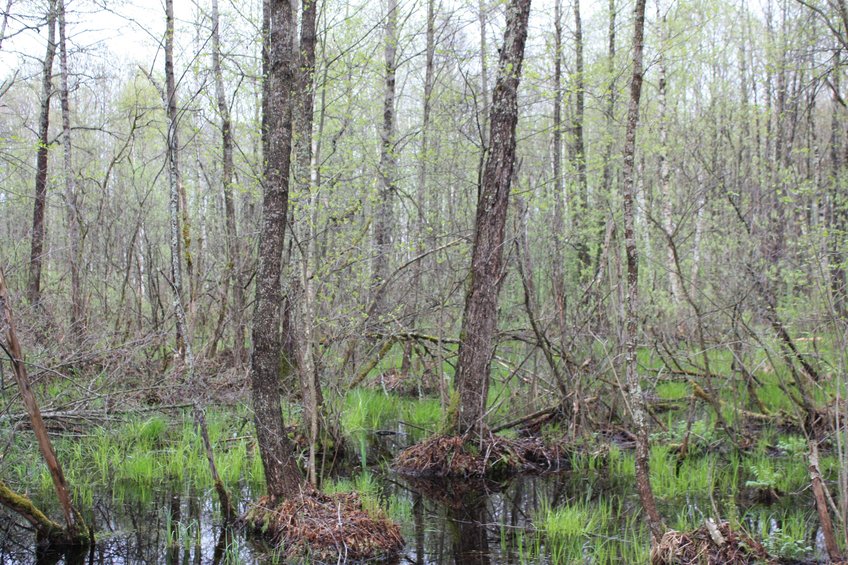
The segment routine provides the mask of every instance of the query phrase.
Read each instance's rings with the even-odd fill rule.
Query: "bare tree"
[[[663,526],[656,505],[650,483],[648,425],[644,398],[637,366],[639,289],[638,284],[638,258],[634,211],[634,195],[635,189],[634,164],[643,72],[644,23],[646,0],[637,0],[635,7],[632,65],[632,73],[624,149],[622,179],[625,251],[627,268],[624,329],[626,385],[626,397],[636,428],[637,441],[636,450],[636,463],[637,485],[642,505],[645,510],[654,543],[659,541],[663,532]]]
[[[59,0],[58,9],[59,44],[61,76],[61,89],[60,94],[62,114],[62,137],[64,161],[65,195],[65,202],[67,213],[69,249],[68,253],[71,276],[71,330],[73,335],[79,337],[81,333],[84,315],[81,276],[82,247],[81,234],[81,214],[77,192],[75,174],[73,169],[69,93],[69,76],[66,33],[65,0]]]
[[[28,286],[27,297],[31,304],[37,304],[41,297],[41,282],[45,234],[45,215],[48,173],[50,104],[52,96],[52,70],[56,47],[56,34],[57,0],[50,0],[48,5],[47,24],[47,46],[42,68],[42,92],[41,96],[38,139],[36,162],[35,191]]]
[[[374,255],[372,261],[372,294],[371,298],[373,315],[378,316],[385,314],[385,285],[388,275],[392,236],[392,214],[393,196],[397,188],[396,184],[397,168],[395,152],[396,122],[395,112],[396,78],[397,65],[396,61],[398,36],[397,32],[398,20],[398,11],[397,0],[386,0],[386,20],[384,32],[384,82],[383,117],[381,133],[378,195],[377,208],[374,220]]]
[[[253,348],[250,373],[257,441],[265,473],[268,492],[272,499],[287,498],[297,493],[302,478],[294,458],[293,448],[284,428],[279,399],[278,381],[282,344],[280,325],[282,254],[288,207],[292,133],[292,88],[295,83],[294,17],[290,0],[268,0],[263,6],[263,48],[267,58],[263,106],[263,132],[265,153],[263,208],[259,247],[259,265],[256,281],[256,301],[253,329]]]
[[[212,0],[211,16],[212,20],[212,59],[217,105],[221,120],[222,150],[222,180],[226,233],[226,245],[229,277],[228,286],[232,288],[233,296],[233,305],[231,317],[234,343],[233,354],[237,364],[242,364],[245,360],[244,285],[242,279],[242,256],[233,196],[233,181],[234,171],[232,126],[229,106],[224,85],[221,61],[220,30],[220,22],[218,0]]]
[[[470,432],[479,438],[485,429],[484,418],[488,393],[490,364],[494,351],[494,339],[497,327],[497,307],[502,271],[504,235],[515,156],[516,141],[515,132],[518,116],[517,96],[525,45],[531,0],[512,0],[507,9],[507,21],[490,116],[490,146],[482,177],[482,188],[477,207],[469,289],[466,299],[462,325],[456,379],[460,402],[457,426],[460,434]]]

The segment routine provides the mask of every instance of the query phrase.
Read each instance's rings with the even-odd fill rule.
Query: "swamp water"
[[[407,479],[389,471],[384,457],[400,447],[393,436],[369,436],[360,455],[370,462],[366,468],[324,485],[328,491],[357,490],[368,508],[379,506],[401,525],[407,547],[393,563],[519,564],[530,563],[647,563],[649,550],[648,533],[640,517],[631,453],[616,446],[593,454],[574,456],[561,471],[537,475],[522,475],[501,483],[476,481],[433,482]],[[212,489],[199,490],[189,486],[193,481],[128,480],[125,476],[86,493],[87,518],[95,523],[98,543],[85,553],[71,557],[36,553],[33,535],[9,515],[0,513],[0,563],[184,564],[229,563],[283,563],[280,554],[258,541],[221,529],[217,499]],[[816,562],[825,558],[819,547],[816,514],[807,487],[803,458],[762,453],[741,459],[735,455],[695,454],[678,466],[669,448],[657,444],[652,451],[652,481],[668,526],[679,530],[695,528],[716,511],[722,517],[741,524],[772,553],[792,562]],[[239,512],[258,497],[261,488],[255,480],[238,479],[230,488],[239,502]],[[55,512],[49,487],[30,494],[36,503]],[[766,505],[760,499],[773,490],[783,494]],[[240,471],[245,476],[256,464],[255,459]]]

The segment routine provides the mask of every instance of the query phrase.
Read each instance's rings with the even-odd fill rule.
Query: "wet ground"
[[[369,467],[371,494],[402,528],[407,547],[393,563],[438,564],[604,563],[643,562],[647,559],[648,537],[639,515],[639,507],[631,477],[614,475],[605,467],[520,476],[501,483],[459,481],[447,484],[407,479],[389,471],[385,464]],[[85,553],[77,556],[40,554],[36,551],[33,534],[7,514],[0,514],[0,563],[182,564],[233,563],[280,563],[280,555],[257,541],[222,529],[214,492],[194,492],[189,486],[162,484],[154,488],[122,484],[110,492],[96,493],[89,519],[93,518],[98,534],[97,544]],[[733,517],[784,554],[808,562],[821,558],[811,497],[801,491],[771,504],[747,500],[737,492],[715,492],[707,496],[683,495],[663,498],[661,510],[671,526],[688,522],[696,524],[716,511],[724,517]],[[534,523],[546,508],[574,508],[579,510],[557,543],[549,542]],[[237,495],[241,512],[254,495],[246,485]],[[806,525],[808,531],[788,537],[789,521]],[[389,453],[397,446],[382,444],[371,452]],[[50,504],[47,496],[36,503]]]

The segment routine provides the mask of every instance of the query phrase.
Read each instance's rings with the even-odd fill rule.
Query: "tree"
[[[244,287],[242,277],[242,257],[233,194],[233,179],[234,171],[232,125],[229,106],[224,85],[221,63],[220,22],[218,0],[212,0],[212,60],[217,106],[221,120],[222,156],[222,184],[224,203],[226,234],[226,246],[228,266],[228,286],[232,288],[233,298],[232,317],[233,341],[233,352],[236,362],[240,364],[245,361]],[[223,306],[226,306],[226,292]]]
[[[257,440],[265,474],[268,493],[272,500],[288,498],[297,493],[301,480],[301,475],[294,459],[294,450],[284,428],[280,406],[278,384],[282,345],[280,330],[281,280],[283,243],[287,217],[292,135],[292,87],[295,83],[294,20],[291,3],[287,0],[267,0],[263,6],[264,35],[263,49],[267,57],[263,105],[263,133],[265,153],[262,217],[259,246],[259,263],[256,284],[256,302],[252,335],[253,346],[250,375]]]
[[[29,275],[27,298],[31,304],[37,304],[41,297],[41,283],[45,233],[45,215],[48,169],[50,104],[52,96],[52,70],[56,47],[55,35],[56,31],[57,5],[58,0],[50,0],[48,5],[47,24],[47,42],[46,53],[42,67],[42,89],[36,162],[35,195],[33,206],[33,215]]]
[[[65,202],[67,210],[69,261],[71,276],[71,311],[70,320],[72,334],[78,338],[81,334],[84,317],[81,272],[82,251],[81,230],[81,214],[72,157],[72,143],[70,119],[69,86],[69,75],[66,34],[65,0],[59,0],[58,11],[59,42],[61,77],[61,88],[60,95],[62,115],[62,138],[64,161],[65,193]]]
[[[21,347],[16,333],[5,275],[0,268],[0,326],[5,344],[0,343],[0,347],[12,364],[14,377],[33,430],[35,434],[41,454],[48,468],[64,517],[66,525],[64,529],[53,522],[34,506],[29,499],[13,492],[0,480],[0,502],[27,519],[39,535],[49,543],[58,546],[84,546],[89,544],[89,535],[85,521],[73,505],[71,498],[71,491],[50,439],[39,407],[32,390]]]
[[[469,287],[466,298],[460,337],[459,356],[456,373],[456,384],[459,394],[459,408],[457,430],[460,434],[470,433],[480,438],[485,429],[484,419],[488,394],[490,364],[494,350],[494,339],[497,327],[497,305],[502,275],[502,262],[505,226],[515,159],[516,138],[515,133],[518,116],[518,89],[526,39],[531,0],[511,0],[507,10],[507,22],[500,57],[490,116],[490,147],[483,171],[481,190],[477,205]]]
[[[662,522],[657,509],[650,483],[648,426],[646,409],[637,366],[639,285],[638,270],[639,266],[634,214],[634,195],[635,189],[634,166],[643,70],[644,26],[646,0],[637,0],[635,7],[632,64],[632,72],[623,158],[622,182],[624,235],[627,268],[624,327],[626,394],[637,434],[636,457],[637,487],[642,505],[645,510],[653,542],[659,542],[663,532]]]
[[[374,219],[374,253],[372,263],[372,287],[371,298],[373,315],[378,316],[385,314],[385,285],[387,281],[392,237],[392,210],[393,196],[396,190],[396,161],[395,148],[396,127],[395,106],[397,65],[396,60],[398,37],[398,11],[397,0],[387,0],[386,19],[384,34],[384,87],[382,128],[380,134],[379,184],[376,213]]]

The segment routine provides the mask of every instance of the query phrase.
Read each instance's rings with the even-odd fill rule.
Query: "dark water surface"
[[[393,564],[433,564],[448,563],[474,565],[540,563],[612,563],[644,560],[648,545],[647,533],[641,521],[635,488],[629,479],[612,477],[602,470],[590,476],[566,470],[542,475],[516,477],[501,483],[465,481],[436,483],[407,479],[385,470],[385,465],[371,470],[381,504],[402,527],[406,548]],[[165,484],[153,489],[124,484],[112,491],[96,494],[87,519],[95,521],[98,543],[80,556],[38,554],[33,534],[8,513],[0,510],[0,565],[15,563],[117,564],[163,563],[170,565],[190,564],[283,563],[279,555],[259,541],[222,529],[216,494]],[[761,507],[753,503],[740,510],[734,493],[715,494],[718,500],[684,496],[662,505],[663,515],[669,518],[688,513],[696,523],[716,507],[722,516],[735,511],[751,532],[781,532],[780,516],[788,509],[814,514],[809,496],[786,497],[779,506]],[[531,525],[543,507],[555,508],[580,503],[584,508],[604,505],[612,509],[610,522],[602,527],[592,526],[560,550],[548,549]],[[816,541],[815,520],[811,520],[806,542],[811,548],[803,557],[809,561],[821,556]],[[246,487],[236,494],[241,512],[258,495]],[[35,503],[48,505],[52,502],[46,498]]]

